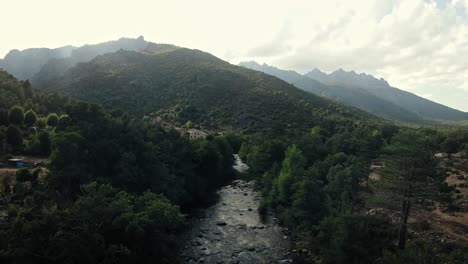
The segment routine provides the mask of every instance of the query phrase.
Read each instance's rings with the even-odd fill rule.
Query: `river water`
[[[199,210],[191,223],[192,228],[188,233],[185,247],[181,255],[181,263],[290,263],[289,254],[289,240],[286,230],[276,223],[276,219],[269,215],[261,218],[258,212],[258,208],[261,198],[259,192],[255,190],[255,182],[246,180],[238,179],[218,191],[219,198],[217,203],[208,208]],[[234,167],[237,171],[245,172],[247,166],[236,157],[237,161]]]

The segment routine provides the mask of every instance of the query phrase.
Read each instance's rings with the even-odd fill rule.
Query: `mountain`
[[[33,84],[40,84],[52,79],[56,78],[62,74],[68,69],[78,63],[89,61],[99,55],[116,51],[121,49],[130,50],[141,50],[147,48],[149,43],[141,36],[135,39],[129,38],[122,38],[118,40],[92,45],[86,45],[79,47],[68,46],[55,49],[42,48],[38,49],[29,49],[22,51],[14,50],[9,52],[2,61],[0,59],[0,67],[12,74],[17,78],[21,80],[31,79]]]
[[[118,109],[139,116],[156,112],[181,124],[190,121],[208,129],[231,128],[254,132],[262,130],[275,132],[292,130],[299,131],[308,130],[318,124],[330,130],[337,126],[376,118],[359,110],[340,105],[301,90],[273,76],[233,65],[205,52],[183,48],[168,49],[153,43],[150,48],[140,51],[131,51],[121,50],[99,56],[87,63],[81,63],[67,70],[62,77],[41,86],[43,89],[56,92],[82,100],[102,104],[106,108]]]
[[[388,82],[383,79],[378,79],[370,75],[364,73],[358,74],[353,71],[349,72],[340,69],[329,74],[326,74],[317,70],[314,70],[304,75],[306,76],[327,84],[333,84],[357,87],[364,89],[369,92],[378,97],[388,101],[404,109],[412,112],[427,119],[434,119],[454,121],[464,121],[468,120],[468,113],[463,112],[443,105],[418,96],[409,92],[390,86]]]
[[[425,123],[426,121],[421,117],[394,104],[376,96],[362,88],[347,86],[331,85],[333,84],[327,85],[323,83],[307,77],[296,72],[283,70],[265,64],[261,65],[255,62],[243,62],[239,64],[244,67],[267,73],[278,77],[292,84],[301,89],[329,99],[355,107],[375,115],[389,119],[409,123]]]
[[[16,49],[11,51],[5,56],[3,60],[0,59],[0,67],[12,74],[17,78],[21,80],[29,79],[41,69],[50,59],[54,58],[58,59],[63,58],[70,56],[72,52],[76,47],[70,46],[67,46],[55,49],[41,48],[33,48],[20,51]]]
[[[383,79],[377,79],[370,75],[364,73],[358,74],[353,71],[349,72],[340,69],[330,74],[327,74],[316,69],[304,75],[291,71],[282,70],[265,64],[261,65],[255,62],[242,62],[241,66],[260,71],[276,76],[304,90],[363,110],[381,117],[406,123],[427,124],[431,124],[438,123],[442,121],[457,121],[468,120],[468,114],[439,104],[420,97],[408,92],[392,87]]]

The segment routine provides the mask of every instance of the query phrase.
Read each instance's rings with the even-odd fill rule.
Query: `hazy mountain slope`
[[[22,51],[16,50],[12,50],[5,56],[3,60],[0,60],[0,68],[4,69],[17,78],[21,80],[25,80],[30,78],[42,68],[50,59],[55,58],[62,58],[70,56],[72,52],[75,47],[71,46],[65,46],[67,47],[56,48],[58,49],[39,48],[35,48],[27,49]]]
[[[382,99],[363,89],[355,87],[332,85],[326,85],[320,82],[302,75],[293,71],[282,70],[265,64],[261,65],[255,62],[244,62],[239,65],[252,69],[264,72],[275,76],[295,85],[296,87],[323,97],[329,98],[338,102],[353,106],[373,114],[386,118],[403,122],[420,123],[425,123],[426,121],[416,114],[406,110],[388,101]]]
[[[304,75],[324,83],[331,84],[344,85],[363,88],[374,95],[378,97],[393,103],[407,110],[429,119],[436,119],[456,121],[468,120],[468,113],[463,112],[426,99],[405,91],[392,87],[383,79],[378,79],[364,73],[358,74],[352,71],[351,72],[347,72],[340,69],[330,74],[326,74],[316,69]]]
[[[131,51],[139,51],[146,50],[154,53],[166,50],[176,49],[177,47],[173,45],[163,44],[156,44],[149,42],[147,42],[141,37],[137,39],[129,39],[123,38],[116,41],[112,41],[94,45],[87,45],[79,48],[73,51],[70,57],[50,60],[42,67],[40,71],[33,76],[32,81],[34,85],[40,86],[50,81],[60,77],[63,74],[70,68],[79,63],[83,62],[87,62],[95,58],[96,56],[117,51],[121,49]]]
[[[141,52],[121,51],[100,56],[88,63],[82,63],[68,70],[63,77],[44,86],[51,90],[83,100],[102,104],[106,107],[123,110],[136,115],[141,115],[159,111],[182,123],[189,120],[208,128],[230,127],[249,131],[270,130],[278,131],[293,130],[307,130],[320,123],[325,129],[331,129],[336,125],[367,120],[374,117],[356,109],[345,107],[303,91],[273,76],[229,64],[205,52],[180,48],[163,52],[152,53],[148,51]]]
[[[61,48],[53,49],[42,48],[40,49],[29,49],[21,51],[15,50],[10,51],[0,63],[0,67],[11,73],[17,78],[22,80],[29,79],[35,84],[39,84],[62,74],[71,67],[80,62],[87,62],[99,55],[116,51],[120,49],[129,50],[141,50],[147,48],[149,44],[142,36],[136,39],[128,38],[122,38],[118,40],[101,43],[93,45],[85,45],[81,47],[66,46]]]

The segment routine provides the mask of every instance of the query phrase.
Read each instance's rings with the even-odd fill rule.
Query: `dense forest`
[[[41,165],[18,170],[15,177],[2,177],[2,211],[8,216],[0,224],[0,256],[5,261],[28,263],[54,263],[147,262],[157,256],[161,262],[170,263],[175,256],[176,234],[185,224],[185,213],[192,207],[212,199],[211,193],[232,176],[233,151],[226,137],[214,137],[208,141],[189,141],[174,131],[167,131],[131,118],[120,112],[108,112],[96,105],[71,101],[54,95],[47,95],[31,88],[28,82],[19,82],[3,70],[0,74],[0,92],[11,99],[2,103],[0,134],[2,162],[13,155],[26,154],[46,157],[50,155],[50,161],[45,167]]]
[[[249,176],[255,179],[262,194],[260,213],[274,212],[281,224],[292,230],[294,261],[300,263],[467,263],[467,243],[459,240],[442,241],[433,236],[425,237],[413,230],[428,230],[415,219],[418,214],[431,211],[437,207],[452,212],[465,210],[456,204],[457,191],[446,183],[446,171],[434,155],[439,152],[451,154],[468,153],[468,131],[449,128],[409,127],[398,126],[354,108],[341,105],[301,90],[273,76],[232,65],[204,52],[186,49],[159,49],[138,52],[122,50],[101,56],[68,69],[62,77],[41,85],[41,90],[34,90],[28,81],[19,81],[4,71],[0,72],[0,134],[2,163],[18,156],[30,155],[49,159],[46,163],[17,170],[15,176],[2,178],[2,219],[0,223],[0,257],[9,263],[43,263],[175,263],[180,243],[179,233],[188,226],[191,210],[213,199],[218,188],[233,179],[233,154],[237,152],[249,168]],[[157,116],[174,127],[194,126],[214,133],[205,139],[190,140],[173,129],[146,121],[145,115]],[[384,165],[376,179],[370,177],[372,163]]]
[[[441,149],[454,153],[460,151],[467,151],[467,131],[460,131],[443,132],[428,128],[412,129],[389,125],[378,127],[366,126],[338,131],[324,131],[317,125],[308,134],[292,139],[287,137],[267,138],[257,135],[249,136],[240,149],[240,154],[250,167],[250,172],[258,177],[263,192],[262,211],[272,208],[283,224],[293,229],[300,244],[297,248],[309,253],[297,258],[299,262],[314,262],[312,256],[318,257],[325,263],[465,263],[467,244],[451,243],[442,243],[436,240],[427,241],[411,235],[411,241],[407,243],[410,212],[422,210],[432,211],[437,202],[450,207],[455,189],[447,185],[444,174],[438,168],[434,154]],[[377,159],[388,164],[382,172],[382,179],[377,181],[369,178],[369,161]],[[381,208],[386,212],[379,215],[369,214],[371,208]],[[393,213],[402,222],[392,222],[389,216]],[[409,209],[401,212],[402,206]]]

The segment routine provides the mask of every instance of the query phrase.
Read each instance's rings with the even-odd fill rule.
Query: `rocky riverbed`
[[[291,263],[289,256],[289,238],[285,229],[279,226],[271,215],[261,218],[257,210],[260,202],[260,195],[255,189],[255,181],[236,180],[230,185],[224,187],[218,191],[219,199],[216,204],[206,209],[199,210],[191,223],[193,227],[186,236],[186,244],[181,255],[181,263]]]

